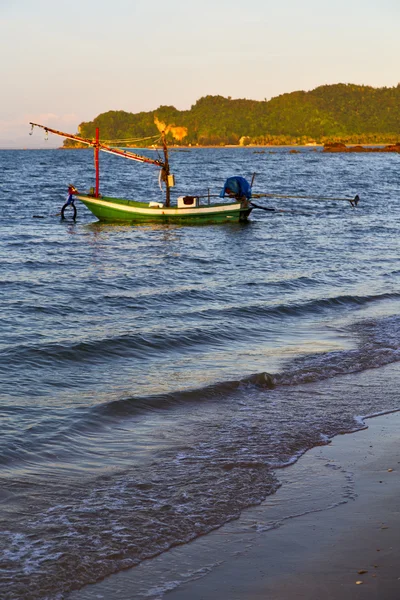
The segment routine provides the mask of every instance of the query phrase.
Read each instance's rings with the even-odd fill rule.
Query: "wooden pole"
[[[105,152],[140,162],[151,164],[161,167],[163,166],[162,161],[152,159],[148,157],[138,155],[128,151],[110,147],[99,142],[99,150]],[[36,123],[30,122],[32,127],[39,127],[43,129],[48,133],[48,132],[91,146],[95,147],[96,143],[96,140],[83,138],[79,136],[59,131]]]
[[[166,142],[165,136],[165,132],[163,130],[162,135],[162,140],[164,155],[164,160],[163,173],[166,186],[166,199],[165,206],[168,207],[170,206],[170,193],[169,176],[170,172],[169,169],[169,165],[168,148]]]
[[[99,196],[99,144],[99,129],[97,126],[96,131],[96,143],[94,148],[95,162],[96,179],[95,196],[97,199]]]

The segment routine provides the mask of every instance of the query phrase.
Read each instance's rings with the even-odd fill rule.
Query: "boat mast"
[[[165,183],[166,187],[166,197],[165,206],[168,207],[170,206],[170,176],[169,163],[168,148],[166,142],[165,130],[163,131],[161,133],[163,147],[164,157],[164,163],[162,169],[162,178]]]
[[[94,156],[95,164],[96,178],[95,197],[99,199],[99,144],[99,129],[100,128],[96,127],[96,141],[94,149]]]

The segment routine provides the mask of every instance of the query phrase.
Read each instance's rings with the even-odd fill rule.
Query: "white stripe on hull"
[[[222,206],[206,206],[198,208],[144,208],[131,206],[123,204],[115,203],[111,201],[107,201],[96,198],[89,198],[77,195],[76,198],[86,203],[109,208],[121,212],[157,216],[157,215],[174,216],[204,214],[211,214],[229,212],[233,210],[240,210],[241,204],[239,203],[229,204]]]

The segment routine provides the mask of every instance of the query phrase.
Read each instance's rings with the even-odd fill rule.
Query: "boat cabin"
[[[199,197],[193,196],[182,196],[177,198],[177,207],[180,208],[198,208],[200,203],[200,201]]]

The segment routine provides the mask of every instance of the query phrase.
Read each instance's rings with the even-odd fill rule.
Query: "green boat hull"
[[[184,208],[157,206],[152,208],[149,204],[130,200],[107,197],[96,198],[85,194],[79,194],[74,197],[79,200],[101,221],[117,223],[184,223],[188,224],[233,222],[246,221],[252,209],[246,202],[238,202],[207,205],[196,207]]]

